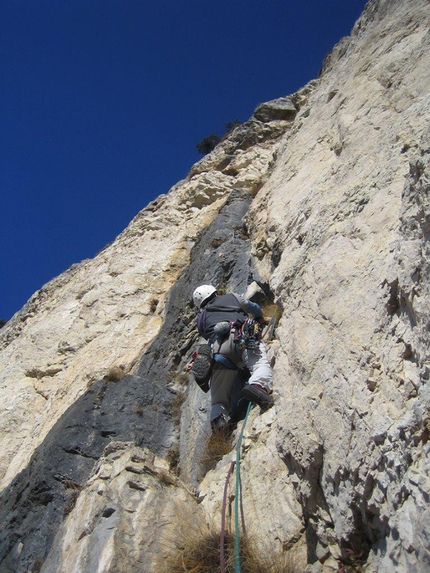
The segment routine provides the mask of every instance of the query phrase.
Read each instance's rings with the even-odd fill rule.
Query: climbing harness
[[[213,356],[213,360],[218,363],[223,365],[226,368],[230,370],[236,370],[239,368],[225,356],[219,353],[214,353]]]

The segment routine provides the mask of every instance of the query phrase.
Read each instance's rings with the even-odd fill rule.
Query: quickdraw
[[[262,339],[263,327],[258,320],[249,318],[238,328],[235,333],[234,342],[242,348],[253,348],[257,347]]]

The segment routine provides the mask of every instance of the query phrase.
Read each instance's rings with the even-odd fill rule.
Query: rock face
[[[192,167],[189,176],[140,212],[120,236],[93,259],[77,264],[37,292],[1,331],[0,477],[2,490],[0,544],[0,570],[6,572],[167,572],[184,524],[199,523],[200,530],[219,529],[226,481],[240,438],[242,501],[248,536],[274,553],[291,552],[300,572],[350,571],[424,573],[430,569],[430,415],[430,244],[430,71],[428,67],[430,6],[427,0],[370,0],[349,37],[341,40],[324,63],[320,76],[295,94],[258,106],[252,118],[234,130],[214,151]],[[283,311],[268,353],[274,364],[274,407],[266,413],[253,409],[233,437],[233,447],[208,468],[205,462],[209,399],[183,371],[197,341],[191,297],[194,286],[208,282],[229,290],[254,293],[259,301],[273,300]]]

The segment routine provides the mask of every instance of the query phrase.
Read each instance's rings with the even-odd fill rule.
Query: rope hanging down
[[[236,450],[236,476],[235,499],[235,561],[236,573],[241,573],[240,560],[240,542],[239,519],[239,499],[241,496],[241,490],[240,483],[241,485],[240,472],[240,454],[243,435],[249,413],[252,407],[251,401],[248,405],[246,414],[239,437]]]
[[[228,484],[231,476],[234,470],[234,467],[236,462],[232,461],[229,469],[227,475],[224,489],[222,509],[221,523],[220,544],[220,572],[225,573],[225,531],[226,509],[227,504]]]
[[[220,573],[225,573],[225,529],[226,513],[228,486],[230,478],[236,465],[235,499],[235,503],[234,507],[235,511],[235,569],[236,573],[241,573],[240,558],[240,541],[239,518],[239,502],[243,529],[245,532],[245,523],[242,502],[241,480],[240,471],[240,454],[243,435],[249,413],[252,407],[251,401],[248,406],[246,414],[239,437],[236,449],[236,461],[232,461],[228,471],[224,488],[222,508],[220,542]]]
[[[240,558],[240,539],[239,516],[239,502],[242,522],[242,527],[245,533],[245,522],[242,501],[242,494],[240,470],[240,454],[243,436],[244,431],[248,417],[254,403],[249,402],[241,430],[236,448],[236,461],[232,461],[228,471],[224,488],[221,522],[220,547],[220,573],[225,573],[225,524],[228,484],[236,464],[235,502],[234,506],[235,520],[235,569],[236,573],[241,573]],[[273,340],[277,320],[275,312],[272,316],[263,333],[263,337],[270,341]]]

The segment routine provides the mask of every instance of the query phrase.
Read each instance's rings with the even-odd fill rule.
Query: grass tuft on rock
[[[201,463],[203,474],[205,474],[212,469],[214,469],[217,463],[232,450],[232,437],[231,432],[225,431],[215,431],[206,440],[204,451],[201,459]]]
[[[186,538],[180,539],[174,551],[165,560],[162,573],[221,573],[220,532],[202,530],[201,535],[196,535],[195,531],[191,530]],[[299,573],[300,571],[293,557],[288,553],[275,553],[269,550],[259,551],[254,540],[244,536],[240,541],[240,547],[239,556],[241,573]],[[230,533],[226,533],[224,539],[224,573],[236,573],[235,536]]]

